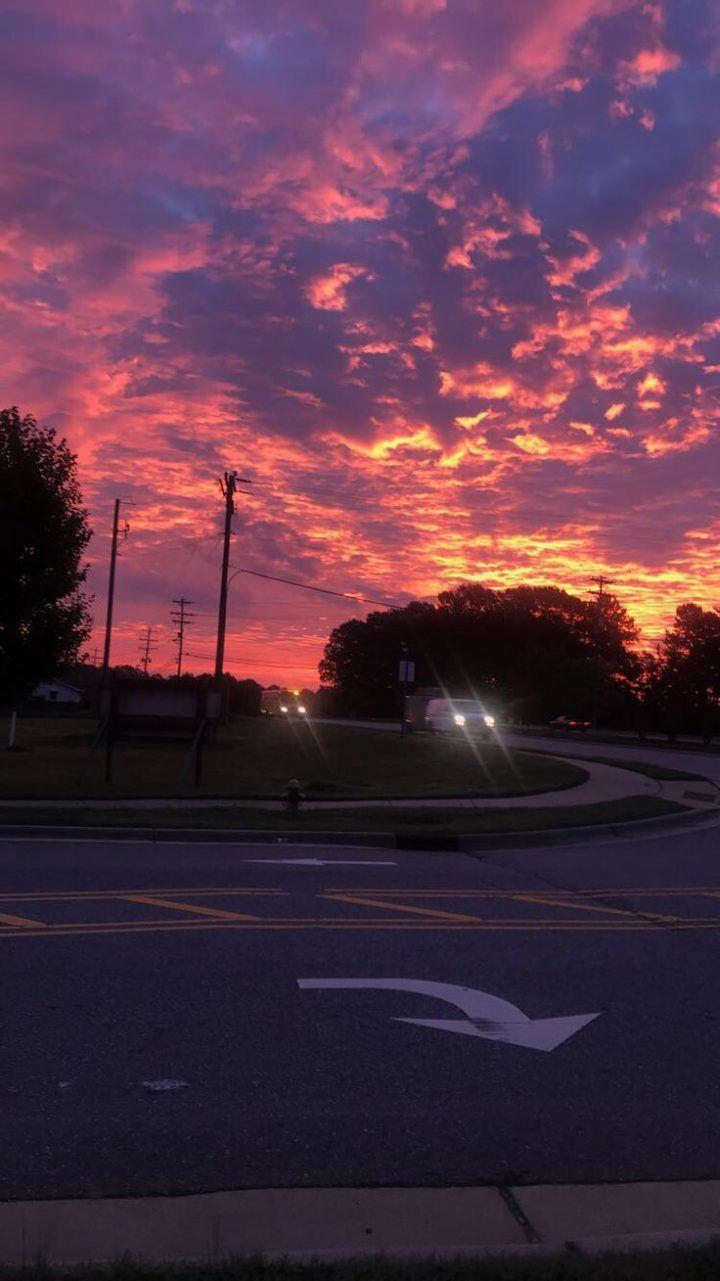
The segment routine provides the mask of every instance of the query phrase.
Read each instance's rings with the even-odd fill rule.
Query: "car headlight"
[[[298,705],[298,706],[297,710],[299,714],[304,715],[306,714],[306,709],[304,705]]]
[[[281,705],[280,709],[282,713],[288,714],[288,707],[285,705]]]
[[[455,725],[460,726],[464,726],[466,723],[466,719],[464,715],[456,713],[453,718]]]
[[[490,728],[495,727],[495,717],[488,714],[483,717],[485,725]]]

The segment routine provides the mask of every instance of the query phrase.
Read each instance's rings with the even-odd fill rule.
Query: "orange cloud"
[[[347,306],[347,285],[355,279],[368,275],[363,268],[345,263],[339,263],[332,268],[329,274],[316,277],[307,284],[304,291],[311,304],[318,309],[340,311],[344,310]]]

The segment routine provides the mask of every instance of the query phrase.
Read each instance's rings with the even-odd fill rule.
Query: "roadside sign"
[[[400,682],[409,683],[414,682],[415,676],[415,662],[411,660],[401,660],[399,664],[399,674],[398,678]]]

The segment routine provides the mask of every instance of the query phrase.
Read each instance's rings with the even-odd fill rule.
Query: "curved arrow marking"
[[[296,980],[301,990],[338,989],[378,989],[414,993],[434,997],[453,1006],[468,1017],[461,1019],[432,1019],[397,1017],[397,1021],[448,1032],[508,1043],[547,1052],[551,1051],[596,1018],[597,1013],[530,1020],[518,1007],[503,999],[477,989],[456,984],[421,980],[356,978],[336,979],[311,978]]]

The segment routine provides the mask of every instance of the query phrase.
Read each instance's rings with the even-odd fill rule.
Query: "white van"
[[[426,728],[431,731],[451,733],[459,733],[464,732],[487,738],[491,736],[496,724],[495,717],[486,710],[478,700],[460,699],[436,698],[430,700],[427,706],[425,720]]]

